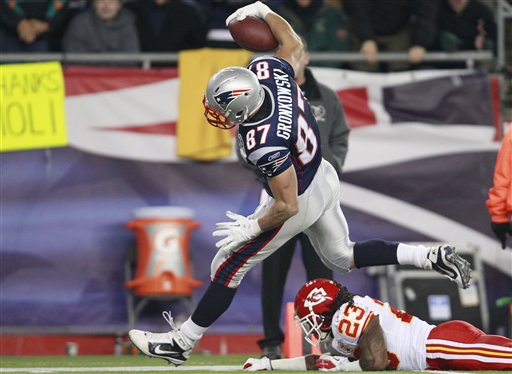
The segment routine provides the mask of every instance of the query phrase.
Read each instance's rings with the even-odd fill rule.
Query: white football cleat
[[[164,317],[171,327],[171,331],[164,333],[155,333],[133,329],[129,331],[129,338],[136,347],[147,356],[166,360],[170,364],[177,366],[181,365],[187,361],[191,354],[194,343],[190,343],[190,340],[186,338],[180,330],[175,327],[173,320],[168,312],[163,312]]]
[[[454,247],[449,245],[443,245],[436,247],[432,247],[429,252],[425,265],[425,269],[432,269],[449,278],[459,286],[464,289],[468,288],[470,283],[471,275],[470,276],[471,271],[469,262],[459,256]]]

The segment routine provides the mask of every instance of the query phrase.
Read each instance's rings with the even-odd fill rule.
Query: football
[[[252,17],[247,17],[239,21],[232,21],[228,24],[228,28],[233,38],[240,47],[255,52],[266,52],[277,48],[278,44],[266,22],[260,18]]]

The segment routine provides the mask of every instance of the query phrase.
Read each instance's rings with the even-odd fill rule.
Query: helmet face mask
[[[229,129],[244,122],[257,112],[263,103],[264,97],[264,91],[255,74],[247,69],[239,67],[232,67],[221,70],[212,77],[209,82],[203,100],[203,104],[205,108],[205,116],[207,120],[212,126],[224,129]]]
[[[326,339],[330,333],[330,329],[326,329],[326,324],[325,322],[326,318],[312,312],[307,315],[301,318],[295,317],[296,322],[302,329],[304,333],[304,337],[308,343],[314,346],[318,346],[320,341]]]
[[[221,128],[222,129],[230,129],[236,125],[236,123],[232,123],[228,121],[225,115],[219,111],[213,108],[209,107],[206,101],[206,95],[203,99],[203,104],[205,108],[204,114],[207,120],[212,126]]]
[[[327,338],[331,331],[331,324],[333,316],[339,306],[339,295],[341,291],[341,285],[334,281],[326,279],[317,279],[307,283],[298,292],[295,299],[295,306],[296,320],[297,324],[301,326],[304,332],[306,341],[315,346],[319,344],[319,341]]]

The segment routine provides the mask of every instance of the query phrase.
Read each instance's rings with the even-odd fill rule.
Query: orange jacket
[[[494,185],[489,191],[489,197],[486,203],[492,221],[498,223],[508,222],[512,215],[512,125],[504,137],[499,151],[497,157],[494,174]]]

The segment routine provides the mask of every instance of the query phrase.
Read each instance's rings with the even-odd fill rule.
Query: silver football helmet
[[[205,109],[205,117],[211,125],[224,129],[228,129],[244,122],[258,111],[264,100],[264,91],[255,74],[246,68],[238,67],[230,67],[221,70],[217,73],[209,80],[204,97],[203,102]]]

